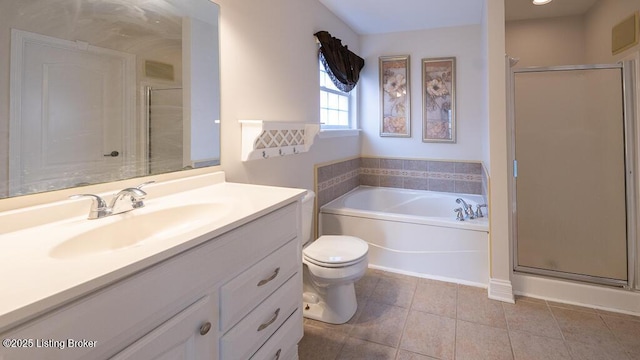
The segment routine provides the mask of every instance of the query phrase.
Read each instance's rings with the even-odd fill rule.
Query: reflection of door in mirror
[[[149,174],[156,174],[180,170],[183,168],[183,125],[182,88],[157,88],[147,87],[148,105],[147,104],[148,154]]]
[[[218,6],[209,0],[125,0],[0,0],[0,198],[60,189],[87,183],[95,184],[162,172],[216,165],[220,163],[219,123],[220,115]],[[162,160],[162,152],[155,151],[152,166],[148,157],[147,99],[143,90],[146,85],[156,89],[181,88],[182,126],[174,137],[182,137],[182,161]],[[71,64],[67,66],[50,66],[46,75],[52,77],[43,83],[42,75],[32,71],[16,73],[11,69],[18,63],[10,57],[14,43],[11,34],[14,29],[51,38],[56,44],[66,42],[67,46],[55,46],[54,56],[66,58],[87,57],[94,50],[99,65]],[[46,102],[38,101],[36,105],[18,104],[10,93],[10,79],[32,80],[36,90],[20,90],[21,97],[30,101],[47,96]],[[42,127],[22,130],[12,122],[11,114],[19,114],[25,112],[50,111],[47,119],[40,118],[29,125]],[[104,76],[104,95],[84,88],[97,82],[79,79],[82,72],[97,78]],[[20,161],[34,155],[38,166],[46,164],[42,170],[22,170]],[[111,70],[114,64],[123,64],[126,75],[104,75],[102,71]],[[66,144],[56,151],[40,143],[42,136],[52,140],[56,146]],[[158,126],[153,131],[154,135],[171,132]],[[105,107],[100,117],[88,116],[91,112],[100,113],[98,104]],[[49,109],[52,99],[57,99],[57,108]],[[118,89],[112,94],[105,93],[109,87]],[[25,180],[20,178],[26,174],[35,178]],[[97,129],[103,129],[109,132],[99,135]],[[21,139],[21,131],[27,134],[28,139]],[[72,164],[71,155],[81,162]],[[59,83],[60,89],[54,89],[53,81]],[[103,156],[118,151],[118,156]],[[122,124],[122,110],[127,120]],[[94,145],[95,149],[87,149],[85,145]],[[123,145],[115,143],[127,139]]]
[[[130,91],[135,85],[135,56],[125,53],[47,36],[14,30],[12,36],[11,102],[16,105],[11,115],[11,127],[10,146],[12,155],[10,159],[10,195],[14,195],[67,187],[130,176],[127,172],[121,173],[113,169],[128,169],[126,162],[136,156],[132,152],[133,147],[126,144],[131,129],[126,120],[132,116],[134,108],[130,101]]]

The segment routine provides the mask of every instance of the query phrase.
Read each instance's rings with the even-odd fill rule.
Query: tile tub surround
[[[420,190],[475,194],[483,194],[483,165],[478,162],[460,162],[432,160],[392,159],[384,158],[361,158],[360,185],[392,187]]]
[[[318,208],[361,185],[402,188],[409,189],[487,195],[487,174],[481,162],[446,161],[436,160],[359,157],[326,164],[316,165],[316,186],[315,190],[318,195]]]
[[[358,157],[339,161],[334,163],[317,165],[315,168],[315,183],[316,201],[318,210],[322,206],[354,189],[360,185],[360,176],[361,158]]]
[[[523,297],[516,297],[516,304],[509,304],[487,298],[485,289],[413,277],[370,269],[355,285],[359,309],[350,321],[342,325],[333,325],[305,319],[304,336],[299,345],[300,360],[368,359],[407,360],[431,360],[435,359],[460,360],[544,360],[563,359],[572,360],[595,359],[627,360],[640,359],[640,317]]]

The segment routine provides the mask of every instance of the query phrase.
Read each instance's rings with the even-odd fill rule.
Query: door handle
[[[107,154],[103,154],[104,157],[115,157],[119,156],[119,152],[114,150],[114,151],[110,152],[112,153]]]

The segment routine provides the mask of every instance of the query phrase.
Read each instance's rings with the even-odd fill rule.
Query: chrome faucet
[[[73,199],[84,197],[91,197],[93,201],[89,212],[88,219],[97,219],[126,212],[143,207],[144,207],[144,200],[147,194],[145,191],[141,190],[142,187],[155,182],[156,181],[150,181],[139,185],[136,187],[123,189],[114,196],[109,206],[106,205],[106,201],[97,195],[91,194],[80,194],[69,196]]]
[[[475,217],[475,215],[471,205],[467,204],[462,198],[457,198],[456,201],[456,203],[461,204],[464,211],[464,212],[469,219],[474,219]]]
[[[97,219],[105,217],[111,215],[111,210],[106,204],[106,203],[100,196],[92,194],[77,194],[69,197],[72,199],[76,199],[84,197],[92,197],[92,202],[89,213],[88,219]]]

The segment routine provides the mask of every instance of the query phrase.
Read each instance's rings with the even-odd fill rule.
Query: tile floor
[[[359,307],[357,312],[347,324],[333,325],[305,319],[304,336],[299,345],[299,360],[367,359],[412,360],[443,359],[472,360],[533,359],[602,360],[627,360],[640,359],[640,317],[633,316],[521,297],[516,299],[516,305],[489,300],[484,289],[406,276],[370,269],[356,285]]]

